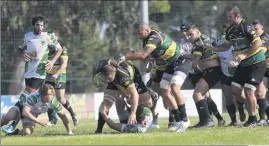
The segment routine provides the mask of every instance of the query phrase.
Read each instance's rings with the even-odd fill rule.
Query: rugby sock
[[[63,105],[68,111],[71,115],[71,116],[75,116],[75,114],[68,100],[65,101],[67,102]]]
[[[214,101],[210,98],[207,98],[208,109],[212,110],[213,113],[218,120],[223,120],[222,116],[220,114],[217,108],[217,106]]]
[[[101,133],[104,125],[105,123],[105,121],[102,116],[100,112],[99,111],[98,123],[97,127],[96,132],[100,132]]]
[[[198,109],[198,105],[199,104],[195,103],[198,114],[199,118],[199,122],[201,122],[201,116]]]
[[[245,104],[239,101],[236,101],[236,102],[238,105],[238,110],[240,113],[244,112],[244,106],[243,105]]]
[[[255,114],[254,116],[249,116],[249,117],[248,121],[252,123],[256,122],[255,123],[257,122],[257,118]]]
[[[173,123],[175,120],[174,116],[171,110],[169,110],[169,123]]]
[[[236,108],[234,104],[230,105],[226,105],[227,110],[232,122],[236,122]]]
[[[269,106],[267,106],[266,111],[265,110],[267,117],[268,120],[269,118]]]
[[[206,123],[210,117],[208,108],[207,101],[204,99],[203,99],[197,102],[197,108],[198,112],[201,117],[201,122],[202,122]]]
[[[181,120],[183,120],[185,122],[189,121],[188,120],[186,112],[185,104],[181,104],[183,105],[178,105],[178,111],[179,111],[181,116]]]
[[[259,106],[258,112],[259,112],[260,119],[265,119],[265,115],[266,105],[266,100],[264,99],[257,99],[257,103]]]
[[[178,109],[174,110],[171,110],[171,111],[174,115],[175,120],[176,122],[180,122],[181,120],[180,111],[179,113]]]

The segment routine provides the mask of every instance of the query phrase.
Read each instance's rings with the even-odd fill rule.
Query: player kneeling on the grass
[[[109,60],[102,60],[97,63],[93,68],[93,79],[96,85],[103,83],[107,84],[107,88],[104,92],[104,99],[103,103],[105,104],[109,112],[109,109],[113,104],[116,100],[122,99],[120,95],[126,95],[123,97],[127,97],[127,101],[131,104],[131,109],[129,119],[125,119],[125,123],[132,124],[136,124],[136,111],[138,104],[142,104],[147,107],[152,108],[155,100],[152,98],[157,98],[152,95],[148,90],[145,85],[142,81],[141,76],[138,69],[134,66],[128,62],[125,62],[118,66],[113,65],[113,61]],[[101,115],[99,113],[98,125],[97,129],[94,133],[102,133],[102,129],[105,122]]]
[[[123,133],[141,133],[146,132],[150,129],[152,121],[153,121],[153,117],[152,113],[150,109],[141,105],[138,106],[136,112],[136,119],[137,123],[136,124],[132,124],[116,123],[111,120],[108,116],[108,110],[106,106],[102,103],[100,106],[99,111],[107,124],[110,128]]]
[[[43,113],[46,113],[49,108],[51,108],[56,111],[58,115],[61,119],[62,120],[65,127],[69,134],[69,135],[73,135],[73,133],[70,127],[69,121],[66,115],[63,110],[61,103],[59,102],[55,96],[55,92],[53,86],[52,86],[48,84],[45,84],[41,86],[39,90],[33,93],[28,96],[21,112],[18,107],[15,106],[10,109],[7,114],[2,117],[1,120],[1,128],[4,124],[5,125],[12,120],[17,120],[21,119],[23,128],[22,130],[16,129],[14,132],[10,133],[6,133],[9,135],[31,135],[33,132],[36,123],[41,125],[43,126],[47,126],[48,121],[38,119],[37,117]]]

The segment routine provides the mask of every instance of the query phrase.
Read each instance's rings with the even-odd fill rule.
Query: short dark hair
[[[186,31],[188,31],[192,29],[196,29],[199,30],[199,29],[196,25],[192,24],[189,24],[187,27]]]
[[[44,17],[39,15],[40,16],[36,16],[32,18],[32,25],[34,26],[35,25],[37,21],[41,21],[44,22],[45,21]]]
[[[180,31],[183,32],[187,31],[189,27],[191,24],[187,23],[185,23],[180,26]]]
[[[235,16],[241,16],[241,14],[240,10],[237,6],[232,5],[228,6],[228,9],[226,10],[231,11],[233,12]]]
[[[41,96],[45,95],[48,91],[49,90],[53,90],[53,93],[52,91],[53,95],[55,95],[54,91],[54,87],[52,85],[48,84],[44,84],[40,87],[39,91]]]
[[[265,24],[259,19],[254,19],[256,20],[252,21],[252,25],[260,24],[263,25]]]

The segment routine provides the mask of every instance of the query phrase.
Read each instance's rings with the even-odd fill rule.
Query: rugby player
[[[8,113],[1,118],[1,127],[9,122],[13,120],[17,121],[21,119],[22,123],[22,130],[17,129],[14,131],[10,133],[7,134],[10,135],[31,135],[33,132],[36,124],[38,124],[42,126],[46,126],[48,122],[47,120],[41,120],[37,117],[43,113],[46,113],[49,108],[57,112],[58,115],[61,119],[69,135],[73,135],[73,133],[70,126],[69,121],[66,115],[63,110],[61,103],[59,102],[55,96],[55,92],[53,86],[52,86],[48,84],[43,84],[40,88],[40,89],[33,93],[27,96],[26,101],[25,101],[23,106],[21,109],[16,106],[13,106],[8,112]]]
[[[62,52],[62,49],[56,39],[52,40],[50,36],[49,36],[47,32],[43,32],[44,26],[44,17],[40,16],[37,16],[32,18],[33,32],[29,32],[25,34],[24,39],[23,45],[18,47],[20,50],[24,52],[24,58],[26,62],[24,77],[25,77],[26,87],[25,89],[20,96],[21,102],[25,101],[25,97],[31,93],[35,92],[44,82],[46,75],[46,70],[51,70],[53,66],[56,61],[60,56]],[[49,60],[48,59],[48,47],[52,47],[56,48],[57,52],[55,56]],[[19,121],[13,121],[11,125],[6,128],[2,129],[5,132],[12,132],[15,128],[16,126]],[[22,103],[18,102],[14,105],[21,109],[22,107]]]
[[[231,67],[238,66],[234,74],[231,87],[233,93],[236,97],[240,97],[243,89],[245,94],[248,107],[248,112],[249,116],[247,121],[242,125],[245,127],[255,127],[257,122],[256,111],[256,100],[255,91],[259,85],[261,83],[265,73],[267,64],[265,60],[265,57],[262,45],[263,45],[261,39],[256,34],[255,29],[253,25],[249,24],[243,19],[240,11],[237,6],[230,6],[227,11],[227,15],[230,26],[226,29],[225,43],[217,48],[229,49],[232,45],[234,49],[232,50],[233,56],[233,61],[229,62]]]
[[[63,49],[61,56],[58,58],[54,64],[53,68],[51,70],[47,71],[47,75],[45,81],[45,83],[50,84],[54,87],[56,95],[57,98],[70,114],[72,118],[74,126],[77,126],[78,124],[78,120],[68,100],[67,101],[65,97],[66,79],[66,70],[68,62],[68,59],[67,48],[61,44],[61,45]],[[57,118],[56,113],[50,110],[48,111],[49,121],[50,125],[55,125],[57,122]],[[49,55],[48,58],[49,60],[55,56],[56,54],[56,49],[55,51],[52,47],[49,51]],[[48,35],[52,36],[56,36],[57,37],[56,39],[58,40],[59,35],[57,30],[56,30],[52,33]]]
[[[214,126],[214,122],[212,120],[210,116],[208,102],[205,98],[206,93],[220,80],[222,74],[221,71],[217,56],[213,51],[203,46],[204,43],[212,43],[210,38],[202,34],[201,33],[199,29],[194,25],[189,25],[187,29],[187,34],[190,40],[194,46],[192,62],[193,71],[194,69],[198,73],[194,73],[194,77],[191,76],[192,83],[195,85],[193,96],[194,101],[195,101],[199,117],[199,122],[195,125],[191,128],[209,127],[213,127]],[[218,125],[221,126],[225,124],[225,121],[218,111],[217,107],[213,100],[210,98],[211,107],[212,111],[217,118],[218,120]]]
[[[244,127],[252,127],[256,126],[257,118],[255,114],[256,110],[256,102],[255,91],[261,82],[263,78],[266,71],[266,64],[264,52],[262,50],[262,42],[260,38],[256,34],[255,28],[250,24],[249,24],[243,19],[239,9],[237,6],[233,6],[228,9],[227,14],[228,20],[231,25],[226,31],[226,40],[233,45],[234,49],[233,53],[235,56],[234,61],[230,62],[232,66],[238,65],[233,78],[232,83],[232,90],[235,95],[242,92],[243,88],[246,97],[248,108],[247,107],[249,116],[247,122],[244,123]]]
[[[266,95],[267,86],[269,74],[269,50],[268,52],[269,46],[269,35],[265,32],[264,31],[264,25],[262,21],[258,19],[257,19],[252,22],[253,26],[254,25],[256,32],[256,34],[261,40],[264,48],[267,65],[266,72],[262,81],[257,88],[256,93],[257,103],[259,107],[258,110],[260,119],[257,123],[258,126],[268,125],[265,119],[266,101],[265,97]]]
[[[221,83],[222,92],[225,98],[226,102],[226,107],[229,115],[231,119],[231,122],[226,126],[235,126],[237,125],[236,112],[236,107],[233,101],[233,96],[232,92],[231,87],[232,78],[236,69],[236,67],[230,67],[229,63],[232,61],[233,57],[232,53],[233,47],[231,47],[227,50],[224,51],[214,47],[211,45],[213,44],[217,46],[221,45],[224,43],[225,39],[225,31],[229,26],[229,24],[224,24],[223,27],[222,35],[215,40],[216,41],[211,44],[204,44],[204,47],[206,47],[215,51],[218,56],[219,56],[221,68],[222,72]],[[245,114],[243,105],[245,100],[245,97],[243,92],[242,91],[242,96],[238,97],[236,97],[236,100],[238,104],[238,109],[240,117],[240,121],[243,122],[244,122],[246,118],[246,114]]]

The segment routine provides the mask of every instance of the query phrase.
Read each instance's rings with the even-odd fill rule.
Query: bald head
[[[145,40],[143,39],[147,38],[151,30],[149,25],[146,23],[142,23],[138,25],[137,30],[137,34],[139,35],[140,39]]]

